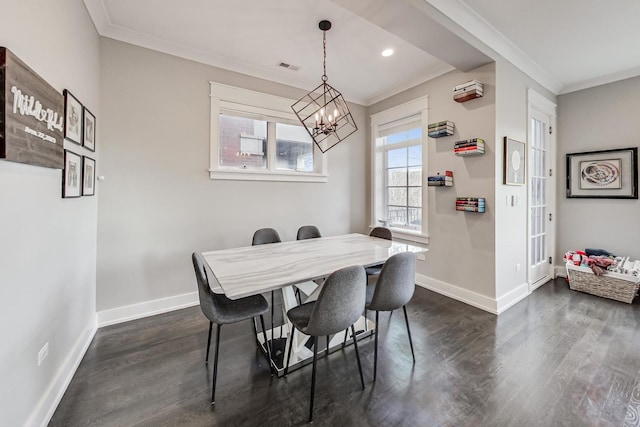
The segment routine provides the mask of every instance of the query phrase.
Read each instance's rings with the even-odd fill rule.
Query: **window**
[[[261,169],[266,169],[267,165],[266,151],[267,133],[267,128],[268,122],[254,119],[224,114],[219,114],[219,165],[223,167],[227,167]]]
[[[307,132],[297,120],[291,108],[293,100],[211,82],[211,148],[210,179],[301,181],[306,182],[327,182],[326,160]]]
[[[308,172],[313,172],[314,168],[314,144],[312,139],[303,127],[299,125],[292,125],[277,123],[275,124],[276,134],[276,168],[282,170],[294,170]]]
[[[426,133],[427,123],[427,97],[414,101],[371,116],[373,155],[372,215],[371,222],[372,227],[384,224],[391,228],[393,234],[403,239],[426,243],[428,238],[426,215],[426,186],[423,186],[423,165],[427,165],[427,151],[423,143],[423,137]]]

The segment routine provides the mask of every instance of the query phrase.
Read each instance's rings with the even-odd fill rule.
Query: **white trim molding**
[[[566,278],[567,276],[566,266],[555,266],[554,269],[554,278],[559,277],[561,277]]]
[[[523,283],[507,293],[501,296],[496,299],[496,310],[498,314],[502,313],[525,298],[530,295],[528,283]]]
[[[267,131],[267,153],[266,168],[258,169],[235,167],[225,167],[220,164],[220,134],[219,115],[224,111],[242,116],[246,114],[270,122],[290,124],[301,126],[291,107],[296,102],[295,100],[211,81],[210,86],[210,159],[209,178],[216,180],[236,180],[302,182],[314,182],[323,183],[328,181],[327,164],[327,158],[314,143],[310,141],[313,151],[313,172],[276,169],[276,137],[275,130]]]
[[[459,26],[463,30],[469,33],[515,66],[554,94],[558,94],[563,87],[563,83],[555,78],[546,70],[533,60],[511,41],[468,5],[464,2],[459,0],[424,0],[435,8]]]
[[[124,322],[168,312],[180,309],[194,306],[199,304],[198,292],[189,293],[158,299],[101,311],[97,313],[97,323],[99,328]]]
[[[561,95],[593,87],[611,83],[634,77],[640,75],[640,67],[630,69],[591,79],[585,80],[581,82],[565,85],[559,93]]]
[[[496,300],[492,298],[477,293],[448,283],[419,274],[416,274],[416,284],[422,287],[433,291],[440,294],[494,314],[498,314]]]
[[[535,108],[537,110],[555,118],[556,115],[557,105],[553,102],[540,94],[534,90],[530,88],[527,89],[527,93],[528,109]],[[555,125],[555,123],[552,124]]]
[[[524,299],[529,295],[527,282],[522,284],[506,294],[496,299],[462,288],[458,286],[435,279],[420,274],[416,274],[416,284],[421,287],[425,288],[440,294],[491,313],[497,315],[501,314],[514,305]]]
[[[328,176],[323,174],[303,173],[301,172],[297,174],[290,173],[267,172],[243,170],[226,170],[224,171],[209,169],[209,173],[210,179],[223,180],[257,181],[268,181],[291,182],[309,182],[324,183],[328,182]]]
[[[80,364],[97,331],[96,320],[92,315],[93,321],[81,334],[58,371],[24,425],[28,426],[39,426],[46,427],[49,423]]]
[[[378,137],[381,127],[391,123],[402,123],[406,121],[415,122],[419,121],[422,128],[422,162],[423,178],[428,164],[428,151],[427,147],[428,135],[428,94],[423,96],[374,114],[370,115],[371,179],[371,185],[370,224],[378,224],[381,215],[384,219],[385,203],[385,176],[386,172],[384,148],[383,144]],[[400,227],[386,226],[392,230],[392,234],[402,240],[426,244],[429,240],[428,201],[426,179],[422,186],[422,213],[420,230],[405,229]],[[400,148],[407,145],[399,143],[389,147]]]

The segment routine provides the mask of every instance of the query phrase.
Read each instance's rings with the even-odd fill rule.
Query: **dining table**
[[[282,292],[282,324],[267,331],[267,342],[258,336],[258,340],[264,351],[270,345],[272,370],[280,377],[284,374],[284,356],[289,346],[293,346],[290,371],[305,365],[312,359],[313,353],[311,349],[309,337],[300,332],[293,341],[289,339],[292,326],[288,321],[286,311],[302,302],[315,301],[322,287],[322,280],[335,271],[348,266],[359,265],[366,267],[382,264],[390,257],[399,253],[409,252],[417,254],[426,252],[427,248],[413,244],[383,239],[362,234],[353,233],[341,235],[252,246],[208,251],[201,253],[213,274],[209,278],[211,289],[221,290],[230,300],[275,291]],[[376,324],[363,314],[356,324],[357,340],[370,335]],[[347,338],[344,332],[331,337],[325,345],[325,355],[343,346]],[[304,301],[296,297],[295,288],[304,289]],[[272,297],[272,326],[273,322],[273,301]]]

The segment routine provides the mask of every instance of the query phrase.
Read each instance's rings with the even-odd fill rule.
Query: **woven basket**
[[[597,277],[589,268],[575,266],[571,263],[566,264],[570,289],[587,293],[619,301],[627,303],[631,303],[638,292],[640,278],[630,275],[626,275],[611,273],[606,273]]]

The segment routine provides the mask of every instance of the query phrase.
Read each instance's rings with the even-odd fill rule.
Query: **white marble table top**
[[[405,252],[422,253],[428,249],[408,244],[395,242],[359,234],[349,234],[328,237],[204,252],[204,258],[215,275],[209,278],[211,288],[220,286],[227,297],[235,299],[282,288],[286,286],[324,277],[341,268],[353,265],[371,266],[382,263],[395,254]]]

